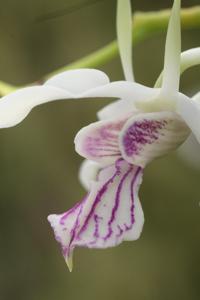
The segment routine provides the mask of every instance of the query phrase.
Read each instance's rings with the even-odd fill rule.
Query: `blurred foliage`
[[[0,177],[1,181],[0,198],[0,222],[1,236],[0,259],[0,299],[5,300],[18,299],[22,300],[97,299],[122,300],[120,299],[161,300],[198,300],[200,296],[199,278],[200,274],[199,208],[200,192],[199,187],[200,171],[191,169],[174,154],[154,162],[147,168],[140,194],[146,221],[141,239],[136,242],[124,243],[115,249],[99,250],[77,249],[75,253],[75,267],[72,275],[68,271],[45,217],[50,213],[61,212],[69,208],[85,194],[76,177],[81,159],[74,151],[73,137],[80,128],[95,120],[96,111],[111,100],[97,99],[99,100],[74,101],[70,100],[51,103],[36,108],[25,121],[16,127],[0,131]],[[0,52],[0,78],[8,82],[21,84],[40,79],[42,75],[90,52],[105,44],[115,37],[115,11],[116,1],[112,0],[107,1],[103,0],[84,8],[84,1],[52,0],[1,0],[0,23],[0,35],[1,39]],[[165,36],[161,36],[138,45],[134,50],[134,66],[137,80],[149,86],[153,84],[162,67]],[[199,89],[200,70],[195,68],[186,73],[182,79],[182,90],[189,94]],[[172,1],[144,1],[134,0],[134,8],[142,10],[158,9],[171,6]],[[183,32],[183,49],[199,46],[199,30]],[[102,68],[113,79],[122,79],[122,74],[119,58]],[[48,20],[38,21],[42,16],[59,11],[65,10],[76,2],[81,4],[82,8]],[[184,7],[199,4],[199,1],[182,1]]]

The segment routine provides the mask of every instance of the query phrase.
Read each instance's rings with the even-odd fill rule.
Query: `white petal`
[[[112,119],[95,122],[81,129],[77,134],[75,138],[75,150],[83,157],[101,164],[102,165],[106,165],[111,164],[115,162],[117,158],[121,157],[121,154],[119,148],[118,140],[119,134],[124,125],[128,118],[128,116],[124,117],[126,118]]]
[[[196,47],[198,48],[193,48],[185,51],[181,53],[181,73],[182,73],[189,68],[200,64],[200,47]]]
[[[0,103],[0,128],[4,128],[14,126],[21,122],[30,112],[34,107],[38,105],[43,103],[52,101],[56,99],[61,99],[72,98],[71,94],[64,90],[59,89],[55,87],[45,86],[35,86],[33,87],[28,87],[17,91],[6,96],[1,98]]]
[[[196,47],[198,48],[193,48],[185,51],[181,53],[181,57],[180,68],[181,74],[185,71],[191,67],[195,66],[200,64],[200,47]],[[163,72],[162,72],[156,82],[155,87],[159,88],[160,86],[161,88],[162,82]]]
[[[42,86],[38,86],[21,89],[0,99],[0,128],[9,127],[13,126],[22,121],[35,106],[54,100],[74,98],[103,97],[116,97],[131,101],[134,106],[134,101],[146,101],[150,98],[155,97],[159,90],[148,88],[141,85],[129,82],[118,82],[108,83],[108,79],[105,74],[97,70],[80,69],[80,70],[69,71],[60,74],[47,81],[47,83]]]
[[[117,100],[107,105],[100,110],[97,114],[98,118],[101,120],[109,119],[115,117],[115,118],[119,118],[126,115],[131,114],[129,113],[134,114],[138,113],[138,111],[135,107],[133,102],[131,101],[121,100]]]
[[[180,63],[181,43],[180,20],[180,0],[175,0],[174,3],[168,27],[167,37],[166,41],[165,52],[165,56],[163,76],[162,92],[167,98],[171,94],[177,93],[179,89],[180,71]]]
[[[189,98],[183,95],[179,97],[179,100],[177,106],[177,113],[179,113],[186,123],[190,128],[196,137],[199,143],[200,141],[200,102]]]
[[[178,150],[179,157],[181,157],[184,161],[186,163],[191,167],[198,170],[200,169],[200,145],[199,143],[193,134],[191,133],[187,140],[181,146]]]
[[[160,92],[160,89],[150,88],[140,84],[132,82],[124,81],[115,81],[117,82],[112,82],[109,84],[92,89],[82,94],[81,93],[81,97],[113,97],[120,98],[120,99],[132,101],[133,106],[135,102],[139,103],[140,102],[146,102],[149,100],[158,96]]]
[[[15,125],[22,121],[29,113],[35,106],[48,102],[61,99],[77,98],[77,94],[81,99],[81,94],[83,94],[86,90],[95,88],[102,85],[107,85],[109,81],[108,77],[102,72],[97,70],[82,69],[80,70],[75,70],[64,72],[49,79],[44,85],[40,86],[34,86],[21,89],[15,92],[1,98],[0,103],[0,128],[10,127]]]
[[[142,168],[133,166],[120,159],[113,165],[103,169],[99,175],[98,181],[93,183],[90,192],[86,198],[66,213],[59,215],[52,215],[47,218],[54,230],[55,236],[61,246],[64,256],[67,261],[72,255],[73,249],[77,246],[81,246],[91,248],[104,248],[116,246],[125,240],[134,240],[138,239],[141,233],[144,221],[143,213],[138,196],[138,190],[142,180]]]
[[[134,81],[133,69],[132,64],[132,20],[131,5],[130,0],[118,0],[117,5],[117,37],[120,55],[125,78],[128,81]]]
[[[46,81],[45,85],[53,86],[59,88],[63,89],[69,92],[74,95],[80,94],[86,91],[109,83],[109,79],[107,75],[101,71],[94,69],[75,69],[77,70],[72,70],[60,73],[60,74],[53,76],[53,77]]]
[[[199,92],[195,94],[192,98],[193,101],[199,103],[200,103],[200,92]]]
[[[186,139],[189,133],[189,129],[177,114],[170,112],[158,112],[156,113],[149,113],[139,114],[129,119],[125,124],[121,131],[119,138],[119,147],[123,157],[127,162],[144,167],[148,163],[154,159],[158,157],[162,156],[175,149]]]
[[[84,160],[81,165],[80,167],[79,174],[79,179],[83,187],[87,190],[88,190],[91,188],[91,184],[92,182],[97,180],[97,176],[99,172],[100,168],[100,165],[97,163],[93,161],[88,160]]]

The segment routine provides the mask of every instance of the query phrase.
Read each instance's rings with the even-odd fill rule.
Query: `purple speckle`
[[[164,120],[160,121],[152,120],[147,120],[146,118],[146,120],[134,122],[126,131],[123,137],[123,143],[125,152],[127,156],[129,156],[138,155],[141,149],[147,144],[151,144],[158,139],[160,134],[160,130],[164,128],[168,122]]]

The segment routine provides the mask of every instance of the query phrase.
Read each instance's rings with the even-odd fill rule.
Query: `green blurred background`
[[[36,108],[23,123],[13,128],[0,130],[0,241],[0,300],[21,300],[96,299],[119,300],[123,299],[152,300],[200,300],[200,279],[200,210],[199,206],[200,196],[200,169],[195,170],[174,154],[154,162],[147,168],[140,194],[146,220],[142,237],[136,242],[124,243],[115,249],[100,250],[76,249],[75,254],[75,268],[71,275],[67,269],[46,217],[50,213],[65,211],[84,196],[84,192],[78,181],[77,174],[81,160],[74,150],[73,139],[76,132],[82,127],[96,120],[96,111],[110,101],[109,99],[77,101],[68,100],[50,103]],[[86,0],[0,0],[0,79],[10,83],[21,85],[40,79],[43,75],[76,59],[104,45],[115,37],[115,0],[103,0],[89,6],[85,6]],[[139,44],[134,50],[134,65],[137,81],[151,86],[162,68],[165,34]],[[182,77],[181,89],[189,95],[199,89],[200,68],[193,68]],[[171,7],[173,1],[165,0],[144,1],[134,0],[134,10],[150,10]],[[183,49],[200,46],[200,29],[182,32]],[[101,68],[114,80],[123,78],[120,62],[116,59]],[[199,4],[199,0],[182,1],[182,6],[190,6]],[[80,9],[69,11],[72,4],[81,5]],[[49,14],[58,16],[47,20],[42,17]],[[64,16],[59,16],[59,11],[64,12]]]

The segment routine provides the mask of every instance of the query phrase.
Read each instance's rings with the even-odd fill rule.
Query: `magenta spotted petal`
[[[62,248],[63,254],[67,262],[72,256],[73,249],[77,246],[81,246],[91,248],[104,248],[116,246],[125,240],[135,240],[139,238],[144,222],[144,218],[140,202],[138,196],[138,191],[142,178],[142,171],[141,167],[137,167],[127,163],[122,159],[118,159],[114,165],[105,168],[100,171],[97,181],[92,184],[91,190],[87,197],[66,213],[58,215],[50,215],[48,219],[54,230],[55,236]]]
[[[99,163],[102,165],[108,165],[114,163],[116,159],[121,157],[129,163],[143,167],[148,163],[154,159],[164,155],[173,150],[174,150],[186,139],[190,132],[188,127],[176,113],[165,111],[162,112],[130,114],[125,117],[99,121],[81,129],[76,136],[75,141],[76,150],[79,154],[88,159]]]
[[[168,112],[156,112],[154,113],[144,113],[134,116],[127,121],[121,131],[119,139],[119,146],[122,156],[127,162],[143,167],[148,163],[154,159],[164,155],[171,151],[176,149],[187,137],[190,131],[187,126],[183,121],[176,113]]]

